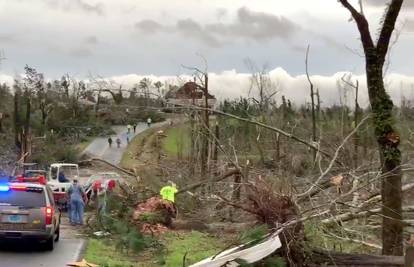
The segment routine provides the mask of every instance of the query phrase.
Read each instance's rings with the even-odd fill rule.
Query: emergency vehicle
[[[0,241],[3,242],[13,240],[23,241],[33,240],[41,243],[46,250],[53,250],[55,242],[59,241],[60,231],[61,214],[60,210],[55,203],[52,190],[47,184],[45,176],[30,177],[18,176],[16,177],[0,177]]]

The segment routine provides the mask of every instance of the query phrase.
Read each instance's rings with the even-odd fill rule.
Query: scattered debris
[[[133,214],[133,220],[143,223],[143,228],[147,224],[155,225],[160,224],[169,227],[172,222],[172,218],[175,218],[177,213],[175,205],[171,201],[164,200],[159,197],[152,197],[144,202],[137,205]],[[148,226],[145,227],[148,229]],[[145,230],[144,228],[141,230]]]
[[[252,242],[224,251],[217,255],[210,257],[192,265],[189,267],[216,267],[227,266],[232,267],[240,265],[235,261],[241,259],[248,263],[254,263],[261,260],[275,252],[275,251],[281,247],[281,242],[279,238],[278,234],[273,234],[263,239],[263,241],[256,245],[252,245]]]
[[[98,237],[107,236],[111,235],[110,234],[109,232],[99,231],[95,232],[93,234]]]
[[[100,266],[92,263],[87,262],[84,258],[82,261],[78,262],[71,263],[67,264],[67,266],[78,267],[98,267]]]

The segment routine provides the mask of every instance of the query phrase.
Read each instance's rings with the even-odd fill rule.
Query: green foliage
[[[249,229],[245,231],[240,234],[239,239],[241,243],[245,243],[248,242],[263,239],[261,238],[269,232],[269,230],[268,225],[264,224],[257,226]]]
[[[265,267],[286,267],[287,265],[285,259],[284,259],[281,257],[273,256],[275,257],[270,257],[264,260],[263,265]]]
[[[110,232],[113,235],[117,237],[115,241],[115,247],[119,250],[128,252],[129,251],[136,253],[141,251],[148,247],[153,246],[156,241],[151,237],[144,235],[139,232],[137,225],[131,223],[130,219],[132,215],[132,210],[125,206],[124,202],[119,200],[120,199],[114,196],[110,196],[107,200],[107,210],[104,214],[100,214],[99,220],[100,222],[100,228]]]
[[[120,267],[139,266],[136,260],[115,249],[113,242],[109,240],[95,239],[89,239],[87,247],[85,253],[85,259],[89,262],[96,264],[102,267]]]
[[[238,258],[233,261],[237,263],[238,263],[240,267],[250,267],[253,265],[249,263],[245,260],[240,258]]]
[[[65,162],[70,163],[77,162],[79,157],[79,151],[74,147],[65,143],[53,142],[45,142],[42,146],[37,149],[37,153],[34,153],[31,157],[31,161],[37,163],[42,166],[47,166],[51,163],[56,162]]]
[[[223,245],[219,240],[213,237],[206,234],[195,231],[177,234],[171,233],[166,234],[163,242],[165,246],[166,255],[165,256],[165,266],[183,266],[183,258],[186,253],[186,266],[193,264],[207,257],[214,255],[219,252]]]
[[[188,124],[181,124],[168,129],[165,133],[167,137],[163,141],[163,148],[169,155],[174,156],[185,155],[189,153],[190,147],[190,129]]]
[[[165,216],[160,212],[145,212],[147,213],[143,213],[139,216],[139,220],[144,223],[154,224],[161,223],[165,223]]]
[[[350,253],[354,252],[370,254],[371,253],[376,253],[375,249],[356,243],[339,239],[329,234],[329,233],[333,233],[338,236],[344,235],[346,236],[350,233],[342,233],[341,227],[331,227],[327,229],[315,221],[309,221],[304,224],[306,240],[307,240],[306,244],[308,248],[316,249],[331,250],[338,250],[345,253]],[[366,237],[370,236],[375,237],[375,232],[371,232],[366,230],[366,228],[360,228],[365,230],[363,230]],[[353,227],[357,229],[358,223]],[[360,239],[359,235],[355,239]]]

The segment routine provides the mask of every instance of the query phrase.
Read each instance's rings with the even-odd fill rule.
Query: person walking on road
[[[113,141],[111,137],[109,137],[108,140],[109,147],[112,147],[112,143]]]
[[[83,188],[78,184],[78,180],[74,179],[72,184],[68,190],[69,197],[70,203],[70,217],[69,217],[71,225],[83,225],[83,221],[85,202],[86,195]]]
[[[148,127],[151,127],[152,119],[150,117],[147,119],[147,123]]]
[[[119,137],[116,139],[117,147],[120,148],[121,142],[120,138]]]
[[[127,144],[129,144],[130,140],[130,135],[128,132],[126,136]]]
[[[136,131],[137,123],[134,123],[133,126],[133,130],[135,135]]]
[[[127,126],[127,133],[130,133],[131,131],[132,126],[129,124]]]

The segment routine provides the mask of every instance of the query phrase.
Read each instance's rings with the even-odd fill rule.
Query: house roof
[[[167,92],[165,97],[168,99],[169,98],[182,99],[202,99],[204,94],[200,88],[195,82],[191,81],[186,83],[181,87],[174,87],[172,88]],[[208,99],[215,99],[214,95],[208,94]]]

